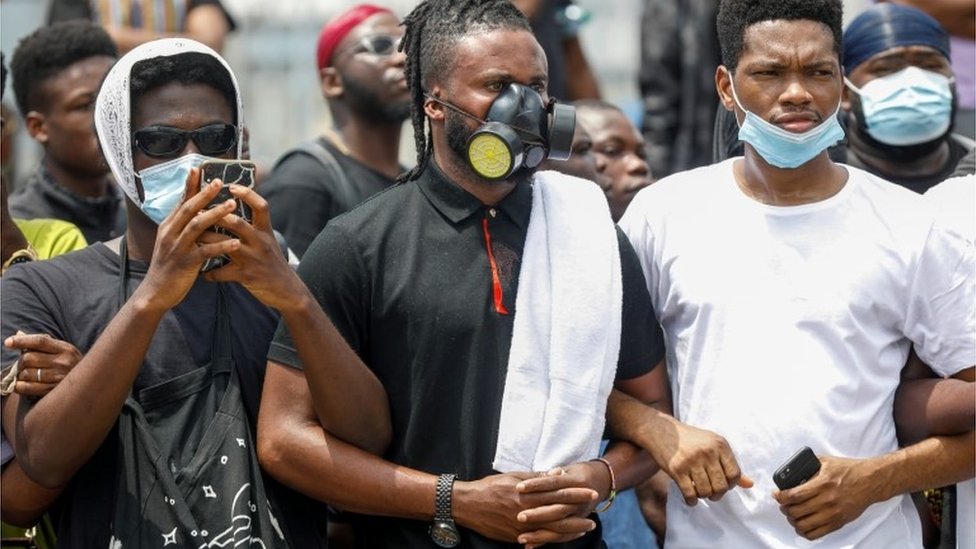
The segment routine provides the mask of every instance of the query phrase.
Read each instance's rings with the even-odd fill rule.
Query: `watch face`
[[[452,521],[436,521],[432,526],[430,532],[431,537],[435,544],[441,547],[448,548],[456,547],[460,541],[460,537],[458,532]]]

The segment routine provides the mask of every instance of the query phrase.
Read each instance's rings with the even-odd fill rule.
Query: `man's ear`
[[[341,76],[336,68],[331,67],[325,67],[320,70],[320,86],[324,98],[329,99],[333,99],[341,97],[344,92],[344,88]]]
[[[720,101],[725,108],[730,111],[735,111],[735,102],[731,91],[732,81],[732,73],[723,65],[719,65],[716,69],[715,78],[716,88]]]
[[[445,111],[446,107],[442,104],[434,100],[429,97],[425,97],[423,107],[426,116],[433,121],[442,121],[445,117]],[[435,84],[431,88],[426,94],[428,96],[432,96],[436,98],[440,98],[443,92],[443,88]]]
[[[25,117],[25,126],[30,136],[36,141],[42,145],[46,145],[49,138],[46,128],[46,119],[44,115],[37,111],[32,110],[27,113]]]
[[[842,88],[841,109],[846,112],[850,112],[852,105],[852,93],[854,93],[845,83]]]

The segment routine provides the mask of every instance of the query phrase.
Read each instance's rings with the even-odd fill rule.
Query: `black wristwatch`
[[[456,478],[455,474],[443,474],[438,477],[435,496],[435,513],[433,523],[430,529],[430,535],[433,542],[439,547],[450,548],[458,546],[460,542],[460,536],[452,516],[452,498],[453,484]]]

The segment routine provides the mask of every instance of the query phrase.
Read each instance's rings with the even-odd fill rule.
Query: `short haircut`
[[[834,49],[840,59],[842,54],[843,12],[841,0],[722,0],[716,21],[723,65],[731,71],[735,71],[744,48],[744,36],[747,28],[754,24],[766,21],[781,20],[809,20],[821,23],[831,31],[834,41]]]
[[[11,64],[11,71],[16,102],[22,116],[33,110],[42,111],[48,107],[47,100],[39,91],[45,80],[58,74],[75,63],[92,57],[101,56],[116,58],[118,54],[116,46],[106,31],[99,26],[84,20],[71,20],[40,28],[20,41],[13,53]]]
[[[432,141],[427,134],[426,117],[424,111],[424,94],[434,78],[449,78],[456,46],[465,37],[472,34],[504,29],[532,31],[527,18],[508,0],[423,0],[403,21],[406,30],[401,47],[406,53],[405,75],[412,99],[411,112],[417,155],[417,165],[402,176],[399,180],[414,180],[423,170],[432,153]]]
[[[152,90],[171,83],[185,85],[204,84],[216,89],[226,99],[237,124],[237,92],[230,74],[223,64],[213,56],[196,52],[189,52],[182,54],[145,59],[134,64],[130,74],[130,105],[134,106],[139,98]]]

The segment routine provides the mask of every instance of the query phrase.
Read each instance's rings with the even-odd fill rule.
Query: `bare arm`
[[[105,28],[117,45],[121,55],[146,42],[162,38],[175,37],[186,37],[203,43],[218,52],[222,51],[225,38],[230,31],[230,27],[224,14],[219,7],[212,5],[205,5],[193,9],[186,15],[185,31],[181,33],[164,33],[146,29],[113,26]]]
[[[711,432],[693,427],[678,421],[669,414],[670,398],[656,402],[656,406],[649,406],[625,394],[616,391],[611,394],[608,410],[608,424],[615,436],[632,441],[647,450],[659,467],[675,481],[681,490],[688,505],[696,504],[698,498],[719,499],[727,491],[737,486],[748,488],[753,485],[752,481],[741,472],[730,447],[725,439]],[[667,394],[667,372],[663,364],[650,373],[654,378],[654,384]]]
[[[150,267],[145,279],[104,330],[92,347],[64,379],[44,398],[34,404],[23,398],[18,408],[16,439],[17,456],[28,476],[43,486],[53,488],[64,485],[98,448],[114,424],[139,370],[149,344],[164,313],[181,301],[192,285],[205,258],[230,252],[239,244],[233,240],[200,246],[195,243],[201,233],[234,208],[231,201],[206,212],[198,213],[220,190],[220,184],[210,186],[198,193],[187,192],[188,199],[160,226]],[[9,346],[18,335],[4,341]]]
[[[937,435],[954,435],[971,431],[976,423],[976,384],[973,380],[975,368],[969,368],[950,378],[946,379],[936,378],[904,379],[898,389],[895,402],[895,417],[900,442],[905,445],[917,442],[928,436]]]
[[[666,366],[663,359],[652,371],[642,376],[617,382],[610,398],[607,415],[609,428],[614,429],[613,421],[621,421],[620,415],[626,416],[626,421],[638,422],[642,419],[634,414],[640,410],[652,407],[670,408],[670,399],[667,385]],[[599,494],[599,500],[606,500],[611,487],[609,473],[605,465],[595,460],[566,467],[567,475],[549,475],[524,481],[518,487],[524,493],[536,493],[573,486],[590,487]],[[603,456],[613,470],[616,490],[623,490],[637,486],[656,472],[658,468],[647,452],[628,440],[613,440]],[[520,515],[530,521],[553,520],[561,516],[587,517],[593,511],[595,502],[574,506],[551,506],[525,511]],[[530,547],[557,540],[553,532],[541,529],[520,536],[518,541]],[[617,405],[623,398],[632,401],[636,406],[622,409]]]
[[[301,371],[270,362],[267,370],[258,423],[258,457],[265,470],[280,481],[296,490],[341,509],[360,513],[426,521],[433,519],[436,476],[395,464],[344,442],[326,432],[318,422],[305,377]],[[525,473],[497,475],[471,481],[456,481],[453,496],[454,518],[459,524],[494,539],[514,541],[519,533],[540,526],[519,522],[515,516],[523,509],[551,503],[545,496],[519,495],[514,487],[520,480],[536,475]],[[557,494],[568,503],[595,500],[596,494],[589,490],[570,490]]]
[[[0,477],[0,483],[4,487],[0,492],[0,519],[9,524],[26,528],[32,526],[43,514],[61,493],[62,489],[49,489],[32,482],[20,466],[15,457],[11,462],[4,465]],[[14,418],[16,413],[18,396],[12,395],[4,399],[3,405],[4,433],[12,433],[14,428]]]
[[[8,206],[8,193],[6,177],[0,177],[0,263],[5,263],[15,251],[23,249],[27,247],[28,243],[23,234],[14,222]]]

